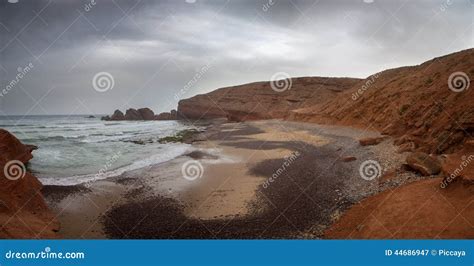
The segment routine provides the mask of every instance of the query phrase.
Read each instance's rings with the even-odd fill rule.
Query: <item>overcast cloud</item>
[[[387,68],[421,63],[432,58],[474,46],[474,0],[413,1],[377,0],[318,1],[308,0],[215,1],[195,0],[144,1],[68,0],[57,1],[35,0],[20,0],[16,3],[0,0],[0,89],[9,88],[0,95],[0,114],[103,114],[118,109],[149,107],[157,112],[166,111],[176,107],[178,100],[226,86],[270,79],[275,72],[285,72],[292,76],[331,76],[364,77]],[[104,92],[95,91],[92,82],[98,72],[108,72],[114,77],[114,87]],[[17,76],[19,70],[25,73],[14,86],[10,84]],[[29,63],[34,66],[25,72]]]

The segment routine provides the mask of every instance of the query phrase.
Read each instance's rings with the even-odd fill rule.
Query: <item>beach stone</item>
[[[441,172],[441,165],[438,159],[434,158],[427,154],[422,152],[414,152],[407,156],[406,161],[407,165],[412,169],[416,171],[425,176],[434,175],[435,175]]]
[[[344,162],[348,162],[355,161],[357,158],[353,156],[349,156],[342,158],[343,163]]]
[[[365,146],[376,145],[382,142],[382,141],[386,139],[386,137],[374,137],[372,138],[368,138],[360,139],[359,142],[361,146]]]

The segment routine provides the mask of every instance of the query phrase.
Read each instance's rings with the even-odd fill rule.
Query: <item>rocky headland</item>
[[[227,118],[231,121],[241,121],[276,118],[289,120],[327,124],[335,124],[375,129],[382,133],[396,138],[395,144],[403,151],[418,151],[437,154],[454,152],[462,148],[464,142],[469,140],[474,132],[474,89],[462,88],[462,84],[472,83],[474,75],[474,48],[436,58],[416,66],[395,68],[376,73],[364,79],[307,77],[299,78],[292,78],[286,87],[275,90],[279,84],[275,82],[260,82],[218,89],[209,93],[196,96],[179,101],[178,116],[187,119],[204,119],[220,117]],[[461,72],[466,74],[467,79],[461,75],[455,76],[450,75]],[[456,91],[456,85],[461,86]]]
[[[32,151],[37,147],[22,144],[17,138],[5,130],[0,129],[0,170],[0,211],[0,221],[1,225],[0,234],[0,238],[58,238],[59,225],[55,217],[46,204],[41,192],[42,186],[36,177],[26,170],[26,166],[32,158]]]

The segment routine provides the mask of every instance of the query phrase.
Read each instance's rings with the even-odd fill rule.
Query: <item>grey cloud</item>
[[[18,4],[0,3],[0,81],[3,89],[17,75],[17,69],[31,62],[36,66],[7,94],[0,98],[0,114],[109,113],[118,108],[149,106],[156,111],[163,111],[176,107],[176,95],[185,98],[223,86],[268,79],[276,72],[284,71],[293,76],[343,76],[364,77],[385,68],[418,63],[436,56],[472,47],[473,43],[473,2],[468,0],[436,1],[404,1],[374,0],[372,4],[360,0],[348,1],[262,0],[254,1],[198,0],[191,4],[183,0],[155,1],[95,0],[95,5],[86,6],[92,1],[34,1],[20,0]],[[114,88],[104,93],[95,92],[91,83],[95,74],[103,71],[111,73],[115,80]],[[211,62],[212,66],[189,88],[182,90],[201,68]],[[40,98],[40,103],[30,110]]]

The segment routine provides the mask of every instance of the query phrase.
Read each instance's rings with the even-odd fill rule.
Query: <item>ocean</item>
[[[178,121],[101,121],[100,117],[90,118],[84,115],[64,116],[54,115],[56,116],[6,116],[0,117],[0,128],[4,128],[12,133],[25,144],[30,144],[38,146],[38,150],[33,151],[33,158],[28,165],[28,169],[37,176],[44,185],[74,185],[121,175],[125,172],[168,161],[187,152],[191,148],[189,144],[179,143],[170,143],[162,144],[158,142],[160,138],[173,135],[183,130],[190,129],[198,129],[198,127]]]

